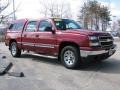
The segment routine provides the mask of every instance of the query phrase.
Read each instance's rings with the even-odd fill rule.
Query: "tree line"
[[[80,7],[78,14],[78,18],[77,22],[78,20],[82,25],[83,28],[88,29],[95,30],[99,30],[106,31],[107,28],[109,24],[110,19],[111,20],[110,16],[110,12],[108,7],[103,5],[97,1],[96,0],[92,1],[88,0],[90,1],[84,3],[82,7]],[[44,15],[44,17],[53,17],[68,18],[72,18],[72,15],[75,15],[71,13],[71,7],[69,3],[70,2],[66,2],[64,1],[58,2],[55,0],[44,0],[40,1],[40,6],[42,6],[39,11],[41,12],[39,13]],[[11,13],[4,15],[3,16],[3,12],[7,9],[10,4],[9,0],[0,0],[0,21],[1,21],[5,18],[10,16],[8,15],[10,15],[14,14],[17,10],[11,12]],[[1,3],[5,1],[6,1],[6,3]]]
[[[110,17],[110,12],[108,7],[100,4],[98,1],[89,1],[85,3],[84,4],[82,8],[81,7],[80,13],[78,17],[79,20],[82,24],[84,28],[89,29],[87,28],[94,30],[99,30],[106,31],[108,24],[109,26],[109,21],[111,20]]]

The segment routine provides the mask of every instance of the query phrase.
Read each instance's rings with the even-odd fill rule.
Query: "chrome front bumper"
[[[93,51],[80,50],[81,57],[86,57],[90,56],[103,54],[108,53],[110,55],[114,54],[115,50],[116,52],[116,47],[114,48],[109,50],[105,50]]]

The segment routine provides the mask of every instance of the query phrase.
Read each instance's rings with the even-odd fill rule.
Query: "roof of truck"
[[[21,22],[32,21],[36,21],[48,19],[53,19],[51,20],[56,19],[62,19],[64,18],[52,17],[50,18],[45,18],[33,19],[29,19],[27,18],[23,19],[19,19],[11,21],[8,23],[12,23]]]

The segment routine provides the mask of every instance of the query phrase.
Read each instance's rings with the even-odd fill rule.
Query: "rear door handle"
[[[25,37],[27,37],[26,33],[24,36]]]
[[[36,35],[37,39],[39,36],[40,35]]]

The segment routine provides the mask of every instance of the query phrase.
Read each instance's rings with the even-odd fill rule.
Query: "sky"
[[[16,14],[17,19],[26,18],[40,18],[45,16],[41,15],[40,10],[41,8],[42,10],[40,2],[42,0],[14,0],[15,2],[15,8],[18,8]],[[109,6],[111,13],[112,18],[113,18],[113,19],[117,17],[118,18],[120,17],[120,0],[96,0],[99,2],[103,5],[105,5]],[[63,0],[64,1],[65,1],[71,5],[71,12],[74,20],[75,19],[78,17],[75,17],[79,14],[76,12],[78,12],[80,8],[86,0]],[[13,11],[12,10],[12,3],[11,4],[7,12]],[[57,0],[54,1],[57,2],[62,2],[62,0]],[[12,1],[12,0],[10,1],[11,3]],[[117,16],[115,17],[112,16]]]

